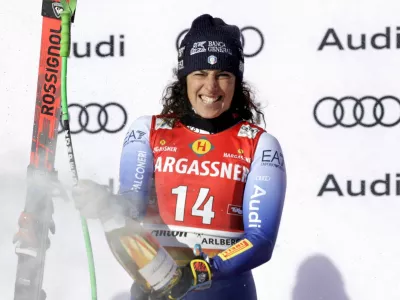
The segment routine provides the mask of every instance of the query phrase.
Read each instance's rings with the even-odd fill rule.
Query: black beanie
[[[240,39],[241,33],[237,26],[226,24],[221,18],[215,18],[205,13],[194,20],[190,29],[182,41],[178,51],[178,78],[181,78],[196,70],[213,69],[217,69],[233,73],[241,82],[243,77],[244,65],[243,51]]]

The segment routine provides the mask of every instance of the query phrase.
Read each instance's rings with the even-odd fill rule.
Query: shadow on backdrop
[[[130,297],[130,293],[128,292],[123,292],[125,293],[120,293],[116,295],[112,298],[109,300],[128,300],[132,299]]]
[[[306,259],[301,265],[297,273],[296,284],[292,293],[292,300],[350,300],[345,290],[344,282],[340,273],[331,260],[325,256],[321,255],[315,255]]]

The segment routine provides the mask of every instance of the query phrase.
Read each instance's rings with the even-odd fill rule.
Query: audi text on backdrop
[[[386,172],[384,178],[371,181],[364,180],[360,180],[356,182],[350,180],[346,180],[346,185],[340,185],[338,181],[333,174],[328,174],[325,179],[318,193],[318,196],[324,196],[325,193],[332,194],[336,196],[349,196],[353,197],[358,196],[369,196],[369,193],[374,196],[389,196],[393,195],[400,196],[400,174],[395,174],[396,180],[392,182],[392,175]],[[347,195],[345,195],[343,191],[347,192]],[[393,187],[395,192],[393,194]],[[367,182],[369,183],[367,186]]]
[[[85,42],[85,46],[82,47],[77,41],[72,44],[72,49],[71,53],[73,57],[78,58],[89,58],[93,56],[97,56],[101,58],[106,58],[119,56],[122,57],[125,55],[125,46],[124,35],[120,34],[118,39],[114,35],[110,35],[108,41],[101,41],[97,43],[93,43],[93,48],[92,46],[92,42]]]
[[[391,27],[385,27],[384,32],[380,32],[372,34],[360,33],[362,34],[350,34],[342,35],[337,33],[334,28],[329,28],[326,32],[318,48],[318,51],[322,51],[325,47],[334,48],[340,50],[368,50],[371,48],[377,50],[388,49],[392,49],[392,47],[396,49],[400,49],[400,27],[396,27],[396,29],[392,29]]]

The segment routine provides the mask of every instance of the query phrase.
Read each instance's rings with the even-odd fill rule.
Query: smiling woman
[[[194,20],[178,51],[176,78],[165,90],[162,99],[163,108],[160,115],[142,116],[133,122],[125,138],[120,163],[120,193],[110,203],[122,207],[107,215],[124,212],[124,217],[140,220],[147,231],[154,236],[163,248],[153,249],[156,258],[147,263],[134,258],[123,264],[126,270],[133,269],[146,279],[148,285],[141,284],[139,275],[134,275],[135,282],[131,288],[132,300],[148,300],[151,293],[157,299],[203,300],[216,299],[225,300],[236,299],[257,300],[257,294],[251,270],[270,261],[277,237],[286,190],[286,174],[281,147],[277,139],[257,125],[263,116],[252,96],[249,88],[243,80],[244,58],[239,28],[209,15],[202,15]],[[106,215],[101,211],[92,211],[101,197],[92,199],[82,192],[78,199],[83,211],[89,210],[90,215]],[[171,260],[180,266],[180,275],[171,277],[169,264]],[[154,186],[156,199],[152,198]],[[125,232],[132,232],[127,226]],[[110,236],[115,230],[105,234]],[[158,232],[166,232],[162,237]]]

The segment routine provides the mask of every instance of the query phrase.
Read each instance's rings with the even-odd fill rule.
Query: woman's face
[[[217,117],[230,108],[235,90],[235,76],[229,72],[218,70],[202,70],[198,71],[194,71],[187,76],[187,90],[189,101],[197,114],[204,118],[213,118]]]

